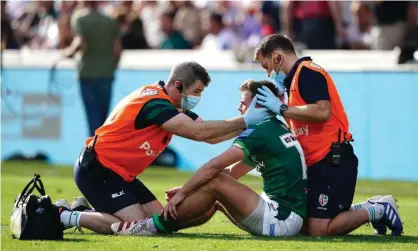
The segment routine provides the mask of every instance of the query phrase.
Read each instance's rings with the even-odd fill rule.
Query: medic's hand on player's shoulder
[[[256,108],[257,101],[257,97],[254,97],[248,109],[244,115],[243,116],[244,120],[246,124],[247,128],[253,125],[257,124],[270,118],[274,116],[269,112],[270,111],[266,108]]]
[[[257,103],[267,108],[276,114],[280,115],[280,108],[283,103],[282,102],[279,98],[275,96],[273,92],[267,87],[265,86],[261,86],[263,87],[258,89],[259,94],[255,95],[258,99]]]

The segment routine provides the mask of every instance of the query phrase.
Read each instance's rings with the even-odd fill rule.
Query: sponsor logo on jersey
[[[151,146],[149,142],[147,141],[146,141],[138,148],[145,150],[145,154],[148,156],[158,156],[162,151],[155,150],[151,149]]]
[[[319,199],[319,203],[322,207],[326,205],[328,202],[328,196],[324,194],[320,194]]]
[[[308,136],[309,134],[309,129],[308,125],[306,125],[304,126],[299,128],[295,128],[293,131],[294,135],[298,136],[296,137],[304,135]]]
[[[152,156],[154,154],[153,150],[150,149],[151,147],[150,143],[146,141],[138,148],[143,149],[144,149],[147,156]]]
[[[286,143],[290,143],[294,141],[296,141],[296,137],[292,135],[284,135],[287,137],[283,137],[283,141]]]
[[[280,139],[283,145],[287,148],[289,148],[295,146],[295,144],[300,143],[296,140],[298,139],[291,133],[287,133],[280,136]]]
[[[158,90],[150,89],[147,90],[147,89],[143,91],[142,91],[141,95],[144,96],[153,96],[158,94]]]

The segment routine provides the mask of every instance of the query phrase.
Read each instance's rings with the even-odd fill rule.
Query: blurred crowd
[[[282,32],[306,48],[311,49],[375,49],[390,50],[396,47],[416,47],[418,36],[417,24],[418,16],[418,3],[403,1],[337,1],[333,2],[323,1],[219,1],[197,0],[193,1],[99,1],[96,10],[112,18],[118,24],[123,49],[206,49],[223,50],[236,49],[244,46],[251,47],[255,45],[265,36],[273,33]],[[84,8],[85,2],[81,1],[1,1],[1,31],[3,48],[12,49],[27,47],[34,49],[61,49],[70,45],[74,35],[74,30],[72,18],[74,13]]]

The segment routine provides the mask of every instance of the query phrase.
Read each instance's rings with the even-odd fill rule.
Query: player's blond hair
[[[241,92],[245,91],[249,91],[251,92],[253,97],[257,94],[258,91],[257,90],[263,86],[269,87],[268,88],[277,96],[279,95],[279,91],[278,89],[272,82],[264,80],[260,81],[250,80],[246,80],[248,81],[243,82],[240,87],[239,89]]]

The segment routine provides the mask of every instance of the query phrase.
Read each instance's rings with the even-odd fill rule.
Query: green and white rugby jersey
[[[285,124],[276,118],[272,118],[251,127],[240,134],[234,141],[233,145],[242,148],[245,154],[245,158],[244,163],[254,167],[261,173],[263,180],[263,190],[271,200],[278,202],[280,206],[296,213],[305,219],[306,215],[306,194],[305,192],[307,183],[306,164],[304,157],[302,148],[296,138]]]

